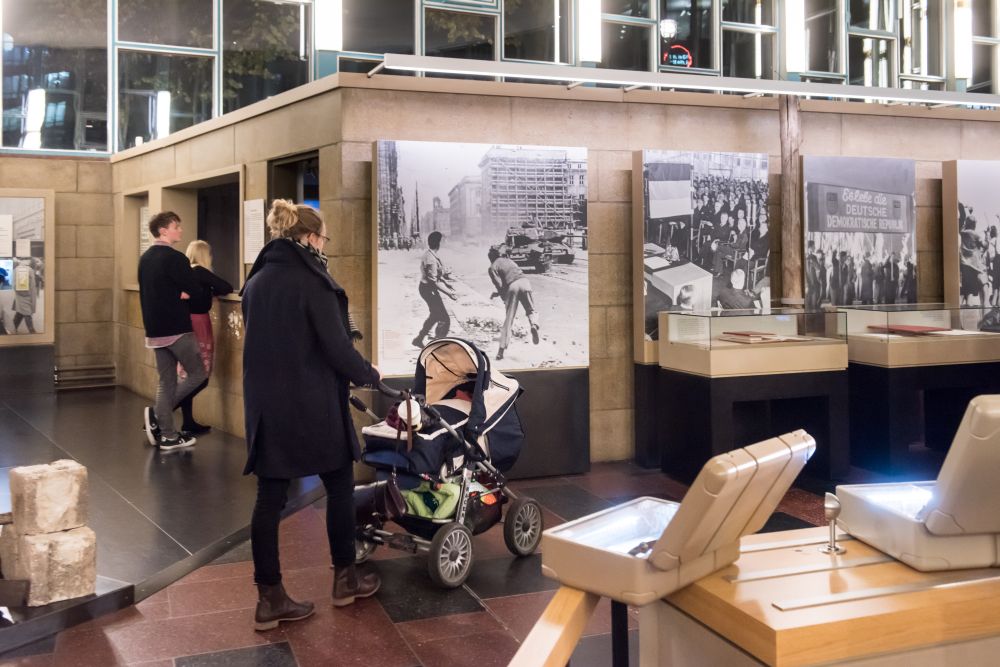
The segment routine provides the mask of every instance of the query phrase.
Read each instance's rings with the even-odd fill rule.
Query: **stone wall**
[[[559,86],[505,86],[475,82],[395,81],[404,77],[342,76],[340,87],[325,80],[313,83],[313,98],[298,88],[297,101],[268,111],[225,126],[223,118],[208,124],[204,134],[155,143],[119,156],[114,165],[117,222],[121,223],[121,192],[236,165],[242,167],[246,199],[266,197],[267,160],[309,150],[319,150],[321,206],[329,226],[331,270],[350,294],[353,314],[365,334],[364,354],[370,354],[372,245],[371,170],[372,142],[381,139],[585,146],[589,152],[591,407],[591,456],[593,461],[629,459],[633,453],[632,218],[632,151],[648,148],[764,152],[770,155],[772,242],[780,241],[780,150],[776,101],[728,96],[589,89],[566,91]],[[804,101],[802,154],[907,157],[917,160],[919,294],[921,301],[939,301],[943,295],[941,243],[941,160],[1000,156],[1000,114],[963,112]],[[238,304],[226,301],[214,310],[220,369],[196,407],[200,419],[242,434],[239,327],[228,327],[229,317],[238,313]],[[142,348],[137,294],[127,289],[118,290],[117,359],[123,384],[150,396],[156,380],[150,353]],[[772,248],[774,295],[780,295],[780,246]],[[134,260],[121,254],[121,277],[135,272]]]
[[[112,205],[112,171],[109,161],[60,157],[44,158],[3,155],[0,159],[0,187],[55,190],[55,238],[46,241],[55,244],[55,289],[46,284],[47,298],[55,298],[55,359],[57,366],[68,367],[112,363],[114,349],[112,332],[113,280],[115,257],[114,219]]]

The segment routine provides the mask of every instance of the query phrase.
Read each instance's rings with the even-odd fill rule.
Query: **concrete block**
[[[10,470],[9,478],[14,524],[18,533],[25,536],[69,530],[87,524],[88,502],[87,469],[74,460],[62,459],[49,464],[17,467]]]
[[[73,192],[77,190],[77,162],[73,160],[5,156],[0,161],[0,182],[6,188],[40,188],[51,189],[57,192]]]
[[[75,227],[77,241],[76,252],[76,257],[115,257],[115,229],[110,226],[88,226]],[[67,228],[63,227],[60,232]]]
[[[114,273],[114,258],[65,258],[60,260],[56,277],[56,290],[91,289],[105,289],[113,287]]]
[[[113,195],[105,194],[57,193],[55,199],[55,221],[57,225],[100,225],[113,226],[114,220]]]
[[[56,323],[61,323],[76,322],[76,292],[72,291],[54,291],[56,299],[55,308]]]
[[[634,409],[596,410],[592,409],[590,413],[590,462],[618,461],[631,459],[634,454]]]
[[[90,528],[85,527],[39,535],[26,535],[10,526],[5,526],[0,538],[0,555],[3,559],[3,573],[5,578],[26,580],[30,582],[27,606],[39,606],[93,594],[96,587],[96,535]]]
[[[591,256],[599,254],[631,254],[632,236],[632,212],[631,205],[627,203],[592,202],[588,204],[588,250]],[[602,183],[608,172],[602,172]]]
[[[56,258],[75,257],[77,252],[77,229],[73,226],[61,226],[56,229]]]
[[[76,292],[76,322],[109,322],[112,318],[112,290],[81,290]]]

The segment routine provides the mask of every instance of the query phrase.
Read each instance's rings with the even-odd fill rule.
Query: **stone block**
[[[76,292],[72,291],[57,291],[54,293],[56,298],[55,309],[56,322],[61,323],[76,322]]]
[[[598,254],[628,254],[632,252],[632,209],[629,203],[620,203],[591,202],[588,206],[588,249],[590,256]],[[602,182],[608,172],[602,172]]]
[[[846,114],[842,116],[842,154],[851,156],[894,157],[929,161],[954,159],[956,148],[961,145],[962,121],[924,118]]]
[[[103,354],[109,354],[113,347],[113,335],[111,322],[76,322],[70,323],[56,324],[56,353],[62,355]]]
[[[56,258],[75,257],[77,252],[77,231],[76,227],[70,226],[61,226],[56,229]]]
[[[590,254],[589,259],[589,297],[591,306],[631,305],[633,288],[631,256],[626,254]]]
[[[76,292],[76,322],[106,322],[112,320],[112,290],[81,290]]]
[[[609,343],[607,335],[607,315],[608,307],[595,306],[589,308],[589,331],[590,335],[589,342],[591,360],[598,359],[604,359],[610,356],[608,350]]]
[[[87,469],[74,460],[62,459],[49,464],[17,467],[10,470],[9,477],[13,517],[17,533],[26,536],[70,530],[87,524],[88,504]]]
[[[627,202],[631,200],[632,180],[632,153],[627,151],[599,151],[597,155],[598,170],[600,174],[600,180],[596,185],[598,192],[598,200],[604,202]]]
[[[149,185],[174,178],[176,174],[175,165],[175,146],[167,146],[144,154],[138,157],[140,165],[142,184]]]
[[[74,193],[57,193],[55,199],[55,221],[57,225],[103,225],[112,226],[114,222],[114,215],[113,198],[110,194]]]
[[[92,226],[88,225],[76,227],[76,257],[115,257],[115,237],[114,228],[110,226]],[[60,232],[67,228],[63,227]]]
[[[282,108],[243,121],[234,127],[234,160],[236,164],[270,159],[276,156],[293,154],[300,151],[308,151],[339,141],[341,125],[337,120],[341,117],[340,91],[332,91],[296,103],[292,106]],[[394,107],[391,111],[395,115],[400,107]]]
[[[112,193],[112,167],[108,161],[94,162],[83,161],[78,163],[77,167],[78,173],[77,191],[87,193]]]
[[[27,606],[40,606],[93,594],[96,587],[96,535],[90,528],[85,527],[45,534],[31,535],[23,534],[12,526],[5,526],[0,538],[0,555],[3,559],[3,573],[5,578],[30,581]]]
[[[634,453],[634,409],[596,410],[592,409],[590,415],[590,454],[591,462],[619,461],[632,459]]]
[[[73,192],[77,190],[77,161],[72,159],[57,159],[5,156],[0,161],[0,182],[6,188],[40,188],[51,189],[57,192]]]
[[[56,290],[93,289],[104,289],[113,287],[114,273],[114,258],[65,258],[60,260],[56,280]]]

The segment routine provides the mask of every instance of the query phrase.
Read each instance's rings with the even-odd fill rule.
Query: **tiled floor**
[[[293,596],[314,601],[318,610],[312,618],[260,634],[251,628],[255,598],[249,549],[244,544],[133,607],[75,627],[55,637],[0,659],[0,665],[31,667],[55,665],[91,666],[140,665],[146,667],[256,665],[273,667],[363,665],[367,667],[445,666],[449,667],[506,665],[553,595],[556,583],[540,575],[540,555],[515,560],[505,549],[500,525],[475,538],[476,563],[465,586],[448,592],[433,587],[428,577],[424,558],[380,548],[367,566],[378,570],[384,582],[377,596],[337,610],[328,603],[332,581],[321,500],[283,521],[281,532],[282,562],[286,587]],[[547,527],[643,494],[678,500],[686,488],[662,474],[626,464],[598,464],[586,475],[515,482],[511,487],[541,502]],[[605,599],[599,606],[573,656],[572,665],[610,665],[610,605]],[[821,497],[805,491],[791,490],[764,530],[783,530],[817,524],[822,520]],[[633,654],[638,643],[631,632]]]

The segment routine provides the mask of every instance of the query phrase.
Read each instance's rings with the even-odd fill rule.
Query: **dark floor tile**
[[[687,485],[676,481],[659,471],[646,470],[629,463],[619,463],[617,464],[595,464],[589,474],[565,478],[574,484],[602,498],[610,499],[626,496],[635,497],[642,496],[669,497],[674,500],[682,498],[687,489]]]
[[[11,467],[47,463],[62,458],[67,458],[66,452],[59,448],[53,441],[14,411],[6,407],[0,407],[0,467]]]
[[[537,592],[558,588],[559,583],[541,574],[541,556],[536,554],[521,558],[509,557],[492,559],[474,562],[471,573],[466,584],[479,598],[483,599]]]
[[[612,664],[612,638],[610,633],[581,638],[571,657],[570,664],[574,667],[606,667]],[[628,632],[629,665],[635,666],[639,665],[639,634],[637,630]]]
[[[395,623],[453,614],[477,612],[483,610],[478,601],[463,588],[443,589],[436,586],[428,577],[426,555],[381,561],[369,565],[380,573],[382,585],[376,596],[390,618]],[[480,564],[473,562],[473,575]]]
[[[525,487],[520,490],[523,494],[533,498],[543,506],[568,521],[579,518],[612,506],[611,502],[595,495],[573,484],[553,484]]]
[[[176,667],[299,667],[288,642],[278,643],[175,658],[174,663]]]
[[[301,667],[355,666],[360,667],[415,667],[419,662],[377,600],[368,598],[342,608],[336,608],[329,604],[318,605],[314,616],[304,621],[286,624],[283,631]]]
[[[768,519],[762,529],[758,532],[762,533],[775,532],[805,528],[813,528],[815,525],[781,512],[774,512]]]
[[[423,667],[501,667],[508,664],[519,648],[518,642],[508,633],[501,631],[494,631],[464,637],[459,640],[445,639],[414,644],[413,648]],[[459,642],[468,650],[459,650],[455,641]]]

